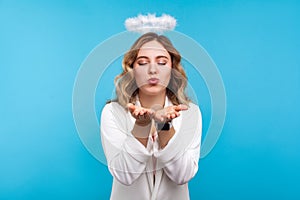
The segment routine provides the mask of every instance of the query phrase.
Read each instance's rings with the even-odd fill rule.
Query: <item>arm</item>
[[[128,123],[128,117],[127,113],[123,107],[116,103],[110,103],[105,106],[102,112],[101,119],[101,138],[109,170],[114,177],[120,182],[126,185],[130,185],[143,173],[146,166],[147,161],[151,156],[150,152],[144,147],[142,143],[137,140],[131,133],[131,128],[133,125]]]
[[[164,130],[158,131],[158,134],[160,146],[161,149],[165,148],[168,143],[173,136],[174,136],[175,132],[174,126],[173,128],[172,126],[170,130]]]
[[[180,116],[180,111],[188,110],[188,107],[185,105],[172,105],[174,106],[170,106],[163,108],[161,108],[157,109],[153,115],[153,117],[156,122],[157,123],[161,123],[170,122],[174,119]],[[171,127],[170,130],[157,130],[158,132],[158,134],[160,146],[161,149],[165,148],[169,141],[171,140],[175,133],[175,131],[174,127]]]
[[[146,147],[147,147],[148,139],[152,126],[153,122],[151,118],[152,118],[153,112],[151,109],[148,109],[141,107],[136,106],[131,103],[130,102],[127,106],[127,107],[131,114],[135,119],[135,123],[133,128],[132,131],[131,131],[135,138]]]
[[[154,153],[157,158],[159,163],[158,167],[162,167],[167,176],[174,182],[178,184],[184,184],[190,180],[196,173],[198,169],[198,163],[200,156],[200,148],[201,138],[202,122],[201,113],[199,109],[196,105],[192,105],[189,110],[184,112],[182,115],[182,121],[180,126],[174,127],[175,133],[173,137],[165,148]]]

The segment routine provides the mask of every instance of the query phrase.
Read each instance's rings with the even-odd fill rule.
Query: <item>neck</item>
[[[140,92],[139,93],[139,99],[142,107],[147,108],[153,108],[155,105],[155,107],[159,105],[159,106],[163,107],[165,103],[165,100],[166,92],[163,93],[159,95],[148,95],[144,93]]]

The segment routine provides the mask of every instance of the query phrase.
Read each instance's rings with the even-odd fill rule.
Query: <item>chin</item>
[[[139,88],[141,89],[139,90],[145,94],[153,96],[156,95],[162,94],[166,92],[166,88],[161,86],[150,86],[145,87]]]

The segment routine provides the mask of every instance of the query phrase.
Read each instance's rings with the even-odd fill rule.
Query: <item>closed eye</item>
[[[166,65],[168,63],[166,62],[158,62],[158,65]]]
[[[146,65],[150,62],[149,61],[148,57],[142,56],[141,56],[137,58],[136,63],[140,66]]]
[[[167,61],[163,56],[163,58],[160,58],[157,60],[157,64],[160,65],[166,65],[168,63],[168,59]]]
[[[140,66],[147,65],[149,63],[145,62],[138,62],[139,67]]]

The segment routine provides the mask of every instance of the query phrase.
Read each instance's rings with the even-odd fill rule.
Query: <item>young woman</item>
[[[188,181],[195,175],[198,169],[198,162],[200,155],[200,150],[202,122],[200,109],[187,98],[184,91],[187,84],[186,76],[181,64],[181,56],[167,37],[153,33],[146,33],[139,38],[124,57],[123,64],[123,72],[116,79],[116,85],[117,99],[105,105],[101,117],[101,138],[109,169],[113,177],[111,200],[164,200],[168,199],[175,200],[185,200],[189,199]]]

